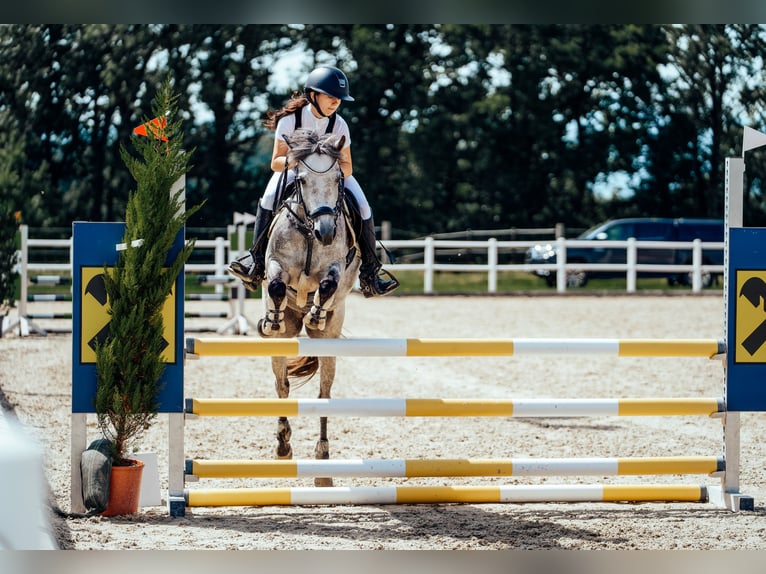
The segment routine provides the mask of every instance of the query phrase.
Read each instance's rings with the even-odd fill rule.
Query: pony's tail
[[[305,384],[318,372],[319,366],[319,361],[317,356],[302,356],[288,359],[287,370],[288,377],[293,378],[293,388],[297,388]]]

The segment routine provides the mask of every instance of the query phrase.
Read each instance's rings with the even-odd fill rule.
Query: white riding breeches
[[[372,211],[368,201],[360,185],[353,175],[344,179],[345,187],[351,192],[358,205],[362,219],[366,220],[372,217]],[[276,197],[282,172],[274,172],[267,185],[260,202],[262,208],[270,210],[274,210]],[[286,184],[291,183],[294,179],[294,170],[289,170],[287,174],[287,179]]]

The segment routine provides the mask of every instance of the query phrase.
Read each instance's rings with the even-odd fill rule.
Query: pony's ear
[[[292,143],[290,139],[292,137],[286,134],[283,137],[284,141],[285,141],[289,148],[292,148]]]
[[[333,146],[339,153],[344,147],[346,139],[345,135],[342,135],[338,138],[337,138]]]

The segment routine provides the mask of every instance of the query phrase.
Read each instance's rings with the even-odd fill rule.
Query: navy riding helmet
[[[335,67],[329,66],[321,66],[314,69],[308,76],[305,82],[304,93],[311,104],[323,115],[322,111],[316,103],[314,92],[322,93],[334,97],[338,98],[343,101],[354,101],[354,99],[349,93],[349,83],[347,78],[343,71]]]

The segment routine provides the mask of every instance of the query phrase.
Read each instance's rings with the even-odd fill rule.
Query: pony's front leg
[[[278,398],[288,398],[289,394],[290,386],[289,380],[287,374],[287,357],[272,357],[272,367],[275,377],[275,385]],[[291,428],[287,417],[281,416],[278,420],[278,425],[276,437],[278,442],[276,454],[277,458],[282,459],[292,459],[292,450],[290,442],[291,438]]]
[[[336,357],[320,357],[320,389],[319,398],[330,398],[331,394],[331,388],[334,380],[336,364]],[[328,460],[330,456],[329,442],[327,430],[327,417],[320,417],[320,436],[315,448],[315,458],[319,460]],[[320,487],[333,487],[333,480],[329,477],[315,477],[315,486]]]
[[[265,297],[266,310],[265,317],[258,322],[257,328],[261,336],[268,337],[278,335],[285,332],[285,311],[287,304],[287,284],[285,274],[277,263],[270,261],[269,266],[268,275],[269,281],[267,289],[267,297]]]
[[[340,276],[339,266],[333,264],[330,268],[327,274],[320,282],[319,286],[314,295],[312,307],[303,319],[304,323],[308,329],[324,330],[326,325],[328,309],[332,304],[339,284]]]

